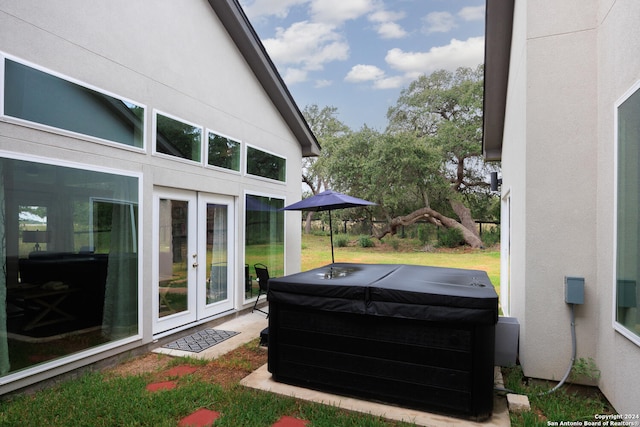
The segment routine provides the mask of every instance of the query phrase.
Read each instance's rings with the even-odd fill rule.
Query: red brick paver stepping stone
[[[272,425],[272,427],[305,427],[309,422],[305,420],[298,419],[290,416],[282,416],[277,422]]]
[[[163,382],[151,383],[146,386],[146,390],[153,392],[164,390],[169,390],[173,389],[177,386],[177,382],[175,381],[165,381]]]
[[[196,371],[197,369],[196,367],[185,365],[181,365],[172,368],[164,373],[168,376],[171,377],[179,377],[190,374]]]
[[[188,416],[179,421],[179,427],[199,427],[212,426],[219,417],[221,415],[217,412],[204,408],[202,408]]]

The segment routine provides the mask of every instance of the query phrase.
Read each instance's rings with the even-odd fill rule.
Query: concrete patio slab
[[[247,313],[212,327],[216,329],[239,332],[238,334],[224,341],[202,351],[198,353],[160,347],[153,349],[153,352],[167,355],[175,357],[188,357],[202,359],[215,359],[223,355],[260,336],[260,332],[268,326],[268,320],[264,313],[257,312]],[[210,327],[203,325],[203,329]]]
[[[248,376],[241,380],[240,384],[248,387],[314,402],[335,406],[348,410],[371,414],[389,419],[411,423],[421,426],[440,427],[510,427],[510,422],[506,399],[497,395],[494,399],[494,408],[492,417],[484,422],[478,422],[462,419],[384,404],[335,395],[327,393],[280,383],[274,381],[265,364]]]
[[[491,418],[484,422],[478,422],[425,412],[379,403],[345,397],[275,382],[268,371],[266,364],[239,382],[244,386],[270,392],[314,402],[336,406],[348,410],[371,414],[389,419],[413,423],[419,426],[442,427],[510,427],[510,422],[507,404],[505,397],[495,396],[493,414]],[[181,356],[205,359],[214,359],[260,336],[260,332],[269,325],[265,314],[256,311],[241,315],[214,326],[202,326],[231,331],[235,331],[240,333],[199,353],[190,352],[158,347],[152,352],[165,354],[175,357]],[[496,369],[496,386],[502,387],[500,371]]]

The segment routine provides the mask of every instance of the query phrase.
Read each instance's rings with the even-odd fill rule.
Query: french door
[[[160,333],[211,317],[233,308],[234,294],[235,251],[234,244],[234,201],[232,197],[178,190],[157,190],[154,195],[154,296],[153,300],[154,322],[154,334]]]

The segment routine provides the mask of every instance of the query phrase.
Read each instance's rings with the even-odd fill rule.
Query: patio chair
[[[258,308],[257,307],[261,295],[267,295],[268,290],[269,274],[267,266],[261,263],[256,263],[254,267],[259,287],[259,291],[252,311],[259,311],[267,315],[267,319],[269,314],[268,312]]]

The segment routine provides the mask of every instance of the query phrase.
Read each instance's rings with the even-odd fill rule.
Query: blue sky
[[[401,90],[418,77],[440,69],[454,70],[460,66],[474,67],[483,62],[484,50],[484,0],[239,0],[301,110],[307,105],[316,104],[320,107],[332,106],[337,108],[339,119],[353,130],[358,130],[364,125],[383,131],[387,125],[386,110],[396,103]]]

